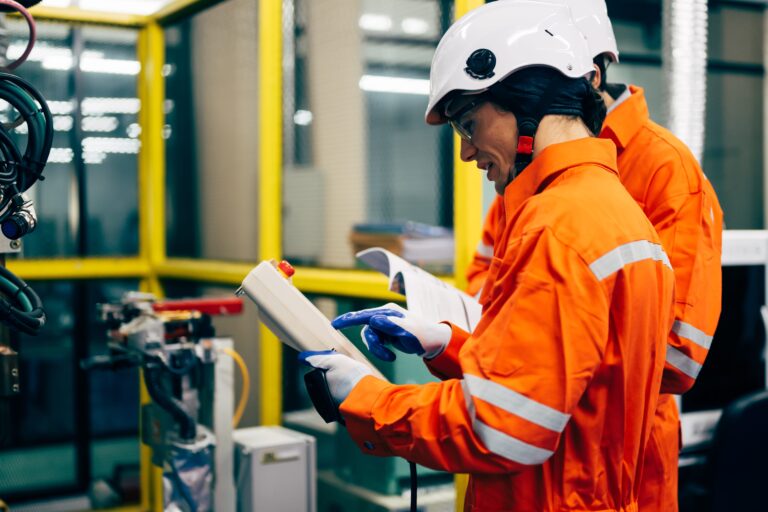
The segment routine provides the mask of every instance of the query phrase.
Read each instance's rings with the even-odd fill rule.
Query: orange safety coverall
[[[723,215],[714,190],[687,147],[671,133],[651,120],[642,88],[630,86],[631,96],[607,115],[600,137],[612,139],[618,148],[618,165],[620,179],[654,225],[675,271],[675,321],[670,336],[662,388],[663,393],[682,393],[690,389],[704,361],[716,327],[721,307],[721,246]],[[664,394],[660,399],[645,465],[640,496],[640,510],[671,512],[678,510],[677,489],[677,472],[679,445],[679,417],[672,395]],[[499,196],[491,206],[486,217],[482,238],[473,260],[467,271],[469,293],[476,294],[482,289],[491,262],[490,258],[503,215],[503,203]]]
[[[637,511],[639,477],[661,384],[667,335],[671,326],[674,275],[653,227],[617,178],[614,144],[591,137],[553,145],[544,150],[504,191],[506,219],[490,269],[481,320],[472,335],[455,327],[447,352],[430,361],[431,369],[442,376],[460,377],[422,385],[394,385],[370,376],[363,377],[340,407],[350,435],[366,452],[376,455],[396,455],[429,467],[471,474],[465,511]]]

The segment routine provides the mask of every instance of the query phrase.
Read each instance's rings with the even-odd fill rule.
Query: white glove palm
[[[327,351],[304,351],[299,354],[299,360],[309,366],[326,371],[325,375],[329,391],[337,404],[341,404],[347,397],[362,378],[372,374],[371,368],[347,356],[334,351]]]

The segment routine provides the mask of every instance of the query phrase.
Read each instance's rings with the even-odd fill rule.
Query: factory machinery
[[[241,314],[242,300],[235,298],[159,301],[151,294],[129,291],[119,302],[99,305],[99,313],[108,333],[110,354],[91,357],[81,363],[83,369],[91,371],[136,367],[141,368],[148,393],[152,401],[142,407],[142,442],[152,448],[152,464],[163,469],[163,493],[164,509],[170,511],[235,510],[233,432],[243,414],[249,394],[249,376],[242,359],[233,349],[232,339],[216,337],[211,316]],[[244,386],[240,401],[235,410],[233,402],[233,361],[239,365],[243,373]]]

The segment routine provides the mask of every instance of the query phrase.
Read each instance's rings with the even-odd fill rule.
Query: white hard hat
[[[429,101],[425,117],[428,124],[439,124],[446,121],[441,103],[451,92],[480,93],[522,68],[533,66],[547,66],[557,70],[567,77],[576,78],[585,76],[593,71],[592,58],[585,40],[571,19],[571,14],[565,5],[551,2],[531,0],[516,0],[496,2],[483,5],[471,11],[451,26],[441,39],[433,58],[430,73],[430,90]]]
[[[608,16],[607,7],[604,0],[568,0],[567,4],[570,8],[572,17],[577,27],[586,39],[593,58],[607,53],[612,62],[619,62],[619,53],[611,22]]]
[[[543,2],[567,6],[570,10],[573,21],[586,40],[591,54],[593,58],[607,53],[612,62],[619,62],[619,53],[611,22],[608,16],[606,2],[602,0],[537,0]],[[519,0],[503,0],[507,1],[521,1]]]

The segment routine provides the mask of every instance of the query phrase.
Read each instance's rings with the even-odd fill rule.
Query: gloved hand
[[[325,351],[304,351],[299,354],[298,358],[300,362],[308,366],[325,371],[325,375],[329,391],[337,406],[343,402],[362,378],[372,374],[371,368],[347,356],[332,350]]]
[[[451,328],[445,324],[428,322],[392,302],[381,307],[346,313],[335,318],[332,322],[332,326],[337,329],[358,325],[365,325],[361,333],[363,341],[371,353],[385,361],[393,361],[396,357],[394,352],[384,345],[390,345],[402,352],[410,354],[416,354],[428,359],[434,358],[444,351],[451,338]]]

